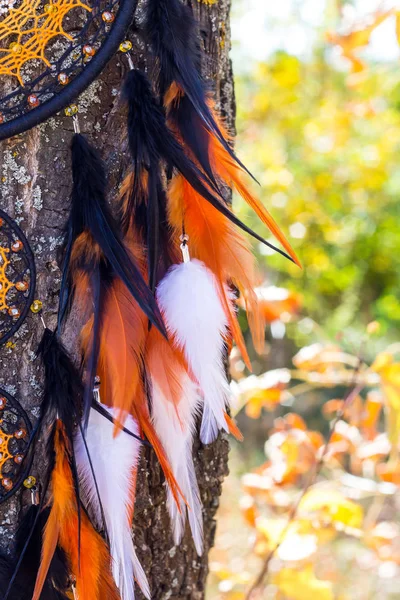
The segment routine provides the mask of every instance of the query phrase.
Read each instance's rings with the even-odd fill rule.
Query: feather
[[[187,513],[197,553],[201,555],[203,551],[203,530],[202,507],[192,455],[192,450],[196,419],[200,409],[200,402],[196,385],[189,376],[185,368],[185,363],[178,350],[174,351],[169,343],[161,337],[156,330],[151,330],[149,336],[146,351],[146,363],[150,375],[151,387],[152,419],[157,434],[163,445],[173,473],[186,501],[182,498],[177,503],[169,486],[167,493],[167,504],[171,520],[174,542],[177,546],[181,542],[184,532]]]
[[[104,304],[98,336],[99,340],[98,363],[97,372],[100,378],[103,398],[106,404],[115,408],[118,413],[118,419],[123,423],[127,414],[134,412],[134,405],[138,388],[142,383],[142,369],[144,346],[147,333],[147,318],[134,301],[121,280],[115,279],[104,295]],[[84,356],[90,349],[92,344],[91,340],[94,334],[92,319],[82,333],[82,346],[84,350]]]
[[[97,372],[101,383],[101,396],[103,404],[113,408],[115,417],[114,434],[119,436],[129,413],[133,416],[155,451],[162,468],[177,501],[179,501],[180,492],[173,475],[163,448],[151,422],[145,391],[144,362],[145,345],[148,332],[146,317],[127,292],[121,281],[115,280],[105,296],[103,315],[99,335],[99,356]],[[91,319],[81,333],[81,344],[84,354],[90,353],[93,337],[93,319]]]
[[[45,379],[41,409],[41,423],[45,418],[53,422],[57,416],[63,422],[68,438],[71,439],[80,407],[82,395],[82,384],[79,372],[71,360],[66,350],[55,333],[46,328],[38,348],[37,354],[43,364]]]
[[[226,407],[229,403],[230,392],[225,370],[223,357],[225,352],[224,336],[226,335],[228,324],[218,291],[218,285],[212,272],[200,261],[194,259],[172,267],[158,286],[156,296],[170,336],[172,336],[177,348],[183,352],[192,373],[200,387],[205,407],[200,435],[201,441],[206,444],[212,442],[220,429],[229,431],[225,416]]]
[[[51,441],[54,448],[54,467],[52,472],[51,485],[52,506],[43,533],[43,541],[40,566],[37,576],[32,600],[39,600],[44,586],[55,551],[58,545],[65,552],[73,575],[76,581],[76,590],[80,600],[119,600],[111,575],[109,565],[109,554],[105,543],[99,534],[95,531],[86,514],[82,514],[80,542],[80,549],[78,543],[78,512],[71,467],[71,447],[61,420],[56,420]]]
[[[49,513],[48,509],[43,510],[39,515],[39,507],[33,504],[27,511],[18,528],[16,536],[16,554],[18,558],[27,543],[21,565],[17,565],[16,561],[4,556],[0,558],[0,591],[7,590],[3,600],[31,600],[37,571],[39,567],[42,541],[41,534]],[[50,566],[48,575],[41,595],[40,600],[67,600],[66,590],[70,587],[69,574],[64,553],[58,548],[55,553]],[[11,583],[15,573],[18,573],[15,581]]]
[[[38,431],[41,431],[45,418],[52,424],[58,419],[62,424],[68,444],[72,447],[73,435],[76,424],[79,420],[83,393],[82,381],[79,373],[57,335],[46,327],[36,355],[41,359],[44,370],[44,386],[41,410],[41,416]],[[81,520],[79,497],[79,485],[73,452],[71,458],[71,471],[78,508],[78,517],[79,525]],[[49,461],[49,472],[51,472],[53,461]]]
[[[60,294],[59,321],[59,329],[72,305],[86,317],[93,313],[93,331],[92,342],[85,361],[84,422],[86,427],[92,399],[92,392],[97,369],[99,346],[99,334],[105,293],[115,279],[120,280],[141,309],[155,326],[165,333],[161,317],[153,296],[132,256],[123,244],[120,233],[107,205],[105,192],[106,186],[104,166],[99,156],[82,135],[75,134],[72,144],[72,161],[73,183],[71,209],[67,227],[65,256]]]
[[[249,244],[240,232],[220,213],[211,205],[203,202],[202,197],[189,186],[182,176],[176,175],[171,182],[168,195],[168,216],[170,224],[176,236],[180,234],[183,217],[185,224],[185,230],[189,237],[192,256],[203,262],[214,274],[217,280],[219,292],[231,332],[248,367],[251,368],[246,349],[239,325],[227,291],[226,283],[232,282],[239,290],[245,301],[250,316],[249,321],[256,349],[261,353],[263,351],[265,324],[254,288],[258,285],[259,279],[254,258]]]
[[[220,127],[208,105],[206,93],[206,85],[201,73],[201,54],[198,39],[198,26],[195,20],[191,9],[178,0],[149,0],[145,22],[145,30],[148,39],[159,62],[159,88],[162,99],[172,84],[183,91],[183,97],[177,116],[182,126],[180,129],[186,144],[197,150],[196,158],[215,186],[217,185],[212,172],[207,153],[207,137],[202,135],[204,128],[215,135],[232,158],[240,164],[232,149],[227,142]]]
[[[186,99],[179,87],[172,85],[165,99],[165,106],[167,114],[167,121],[172,130],[181,138],[184,146],[189,153],[198,162],[205,173],[210,177],[209,173],[211,172],[213,181],[220,185],[235,189],[250,206],[284,248],[294,263],[301,267],[299,260],[292,247],[269,212],[244,182],[243,176],[247,170],[232,154],[216,133],[206,128],[197,115],[186,116],[182,108],[185,106]],[[213,107],[213,101],[209,99],[210,108],[213,118],[218,125],[218,130],[223,132],[223,139],[228,138],[232,145],[233,142]],[[195,140],[192,131],[198,131]],[[207,139],[199,142],[203,137]]]
[[[120,278],[151,321],[164,332],[162,321],[153,298],[138,268],[124,246],[116,224],[107,205],[106,198],[106,183],[104,166],[98,154],[81,134],[75,134],[72,143],[72,161],[73,183],[71,210],[67,226],[67,244],[63,269],[63,277],[60,295],[61,318],[64,317],[67,300],[71,304],[69,289],[73,285],[71,272],[69,268],[75,242],[83,232],[89,232],[98,249],[97,256],[97,262],[100,256],[108,263],[114,274]]]
[[[171,168],[176,168],[183,176],[194,190],[210,203],[230,221],[262,243],[273,249],[293,261],[294,259],[283,251],[268,242],[240,221],[228,207],[223,197],[212,194],[213,183],[195,164],[186,154],[184,150],[167,126],[163,110],[158,104],[151,90],[149,82],[145,75],[133,69],[128,74],[124,86],[124,95],[129,107],[128,122],[128,131],[132,130],[131,122],[141,123],[141,127],[153,144],[158,156],[166,161]]]
[[[121,595],[121,600],[134,600],[134,579],[137,581],[144,595],[150,599],[149,584],[135,552],[131,536],[131,526],[134,504],[134,489],[132,483],[135,479],[141,445],[140,441],[122,432],[117,438],[113,438],[113,424],[96,411],[91,410],[88,428],[86,434],[86,442],[98,486],[109,538],[114,579]],[[79,475],[84,496],[96,522],[101,526],[102,516],[95,486],[82,435],[78,433],[75,438],[75,447]],[[138,436],[139,431],[136,421],[128,414],[126,421],[127,428]],[[112,417],[116,415],[116,410],[106,408]]]
[[[244,172],[250,173],[232,150],[232,141],[215,111],[206,86],[201,74],[201,54],[198,42],[197,25],[190,8],[178,0],[149,0],[145,28],[148,38],[159,61],[159,80],[160,94],[164,101],[167,110],[168,120],[206,176],[212,188],[218,192],[220,179],[230,187],[234,186],[281,243],[294,262],[300,266],[297,256],[269,213],[242,182],[240,174]]]

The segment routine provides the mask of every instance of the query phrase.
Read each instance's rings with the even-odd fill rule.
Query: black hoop
[[[116,52],[120,44],[123,40],[133,19],[137,6],[138,0],[120,0],[117,15],[110,31],[101,47],[84,68],[81,73],[51,98],[42,104],[15,118],[0,125],[0,141],[21,133],[41,123],[73,102],[100,74],[106,65]]]
[[[0,346],[6,342],[20,328],[28,313],[34,297],[36,282],[36,270],[34,256],[29,244],[24,234],[20,228],[4,211],[0,209],[0,219],[6,223],[10,231],[9,236],[13,235],[17,239],[21,241],[23,245],[23,252],[20,253],[24,260],[25,270],[29,272],[29,288],[25,296],[20,295],[20,316],[15,320],[9,319],[10,326],[2,335],[0,329]],[[2,313],[0,313],[0,322],[1,324]]]

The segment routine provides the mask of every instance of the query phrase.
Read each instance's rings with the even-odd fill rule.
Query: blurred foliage
[[[393,327],[400,323],[400,299],[397,291],[400,274],[400,238],[398,231],[400,184],[400,71],[397,65],[379,64],[366,68],[356,52],[367,43],[374,25],[343,36],[333,33],[327,34],[325,43],[320,43],[308,62],[279,51],[265,63],[256,64],[251,72],[241,75],[237,80],[239,147],[241,156],[261,183],[261,197],[291,240],[304,266],[303,271],[276,256],[259,256],[261,263],[270,269],[269,276],[276,278],[279,284],[303,293],[305,310],[328,334],[347,328],[359,330],[374,318],[381,322],[383,335],[394,336]],[[330,58],[331,43],[352,59],[350,73],[337,68]],[[236,203],[241,216],[259,233],[266,233],[254,215],[241,204]],[[389,15],[377,13],[376,24]]]
[[[279,51],[237,80],[239,144],[240,154],[261,183],[262,198],[292,242],[303,264],[303,270],[257,247],[266,282],[257,291],[271,333],[265,355],[253,363],[255,374],[247,375],[242,360],[234,348],[231,357],[232,389],[237,400],[236,417],[247,435],[259,423],[258,433],[251,440],[255,457],[260,431],[264,442],[264,458],[256,468],[245,463],[244,453],[234,449],[234,471],[228,481],[219,518],[216,546],[211,555],[211,584],[209,597],[215,600],[311,600],[394,600],[400,600],[400,343],[396,343],[400,318],[400,237],[398,232],[400,185],[400,71],[397,64],[367,62],[363,52],[377,27],[390,18],[400,42],[400,13],[377,4],[377,12],[352,27],[325,29],[311,57],[303,60]],[[244,204],[235,201],[241,217],[262,235],[266,233]],[[333,48],[347,68],[331,59]],[[284,344],[287,331],[296,343]],[[337,0],[338,16],[344,2]]]
[[[247,555],[227,559],[218,542],[210,567],[222,598],[237,600],[248,598],[269,598],[278,600],[309,600],[315,592],[322,600],[391,599],[399,598],[400,570],[400,539],[398,495],[400,480],[400,343],[389,346],[370,363],[363,361],[362,351],[372,336],[380,334],[378,323],[372,322],[368,326],[357,354],[350,354],[339,344],[317,343],[301,349],[293,358],[291,368],[279,369],[231,383],[239,402],[237,412],[245,410],[248,416],[256,419],[262,410],[271,412],[274,418],[264,448],[266,462],[241,476],[241,496],[238,503],[247,528]],[[327,437],[309,427],[300,413],[302,400],[312,390],[324,390],[318,408],[330,425]],[[248,595],[248,589],[263,563],[266,567],[260,595]],[[343,398],[336,397],[337,388],[348,389]],[[291,402],[290,413],[283,407]]]

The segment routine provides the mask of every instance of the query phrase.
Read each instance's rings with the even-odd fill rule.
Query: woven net
[[[21,72],[22,67],[29,61],[36,59],[43,62],[49,68],[51,64],[44,54],[50,41],[59,36],[71,41],[73,37],[63,30],[64,17],[73,9],[79,7],[91,10],[79,0],[53,1],[42,8],[39,0],[24,0],[19,7],[10,7],[6,16],[0,23],[0,43],[15,38],[8,47],[0,49],[0,75],[16,76],[23,87],[24,83]]]
[[[110,32],[120,4],[120,0],[46,0],[0,0],[0,124],[17,118],[61,93],[65,87],[83,72],[88,64],[99,50]]]
[[[0,344],[4,343],[16,332],[23,322],[32,302],[35,286],[35,269],[32,252],[26,239],[19,227],[0,209]]]
[[[29,446],[29,441],[32,428],[29,420],[25,412],[15,398],[4,390],[0,388],[0,503],[9,498],[12,494],[16,492],[23,482],[30,465]]]

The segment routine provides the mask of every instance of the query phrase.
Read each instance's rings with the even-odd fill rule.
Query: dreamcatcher
[[[20,133],[40,123],[71,103],[99,74],[118,48],[132,19],[137,0],[7,0],[3,0],[0,9],[0,86],[5,91],[0,100],[0,140]]]
[[[27,477],[28,472],[30,465],[29,443],[31,431],[31,424],[25,412],[17,400],[4,390],[0,388],[0,503],[8,499],[22,484]]]
[[[35,289],[35,267],[33,254],[23,233],[16,223],[0,208],[0,345],[6,342],[19,328],[25,319],[31,305]]]
[[[243,297],[256,350],[263,351],[264,325],[255,289],[259,279],[254,258],[244,232],[298,264],[294,252],[268,211],[252,193],[245,178],[252,177],[232,149],[232,143],[201,74],[201,54],[197,24],[190,9],[178,0],[146,0],[138,22],[138,33],[152,52],[151,80],[133,66],[131,42],[122,42],[129,69],[121,94],[126,104],[130,168],[122,184],[115,219],[106,198],[106,170],[99,154],[80,132],[76,108],[66,111],[73,116],[71,209],[66,227],[57,330],[45,329],[39,352],[46,376],[41,415],[35,430],[48,435],[49,465],[32,523],[21,537],[19,559],[7,588],[6,600],[21,580],[29,598],[40,600],[48,589],[65,599],[72,584],[78,600],[133,600],[135,581],[148,599],[151,595],[148,582],[137,557],[131,535],[137,466],[142,444],[152,444],[164,472],[173,539],[179,545],[188,521],[198,555],[203,551],[202,507],[192,456],[193,439],[200,419],[199,437],[204,445],[213,442],[221,430],[242,436],[229,414],[230,392],[223,361],[234,339],[249,369],[250,363],[237,318],[232,283]],[[2,23],[19,22],[22,9],[36,11],[26,22],[30,32],[11,40],[6,52],[15,52],[7,64],[15,86],[3,102],[2,136],[24,130],[69,102],[98,72],[121,41],[126,26],[134,12],[135,2],[108,3],[71,0],[51,0],[48,4],[17,2],[6,5]],[[242,223],[231,209],[228,199],[233,188],[245,199],[280,244],[277,248]],[[61,344],[61,336],[72,310],[84,323],[80,335],[81,369],[77,369]],[[38,48],[37,37],[44,49],[35,64],[35,76],[28,76],[23,58],[31,47]],[[36,549],[41,546],[41,559],[33,578],[26,575],[27,565],[32,564],[32,539]],[[47,57],[54,36],[60,45],[53,61]],[[45,511],[43,501],[47,491],[51,501]]]

